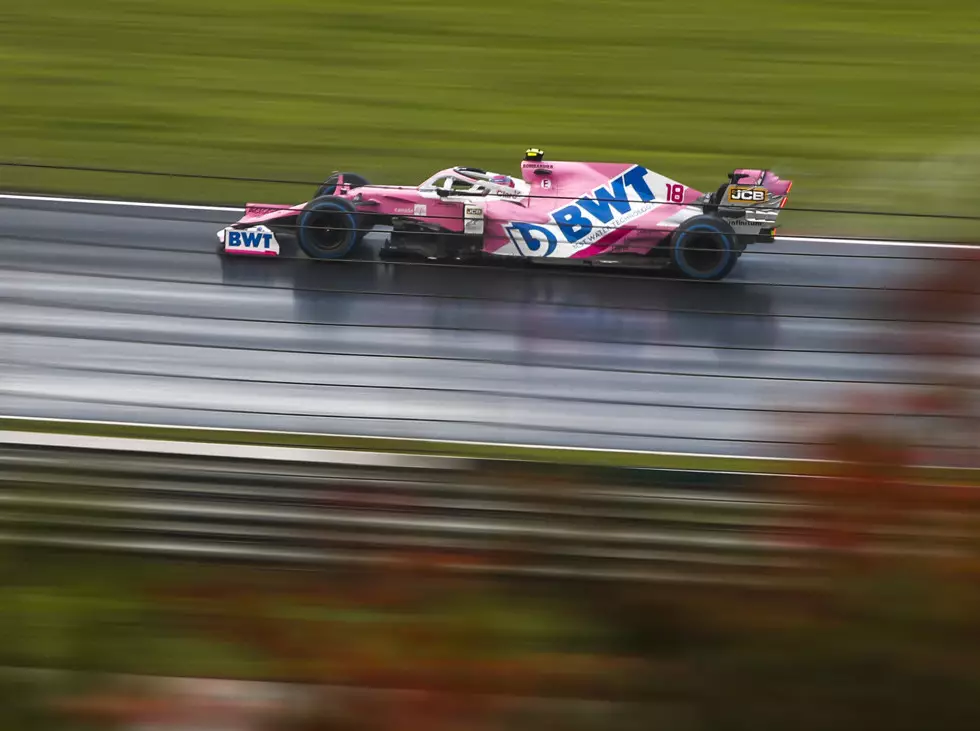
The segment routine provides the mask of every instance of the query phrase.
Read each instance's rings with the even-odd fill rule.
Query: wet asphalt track
[[[800,454],[793,444],[813,425],[813,413],[845,403],[853,388],[876,390],[875,381],[917,380],[897,326],[884,319],[893,315],[894,288],[928,262],[902,258],[956,256],[952,250],[817,243],[776,244],[746,255],[727,282],[699,284],[640,274],[596,274],[526,268],[478,269],[417,264],[322,263],[305,260],[225,260],[216,254],[215,230],[239,217],[233,213],[0,201],[0,363],[0,414],[503,442],[736,454]],[[975,328],[962,328],[963,336],[976,340]]]

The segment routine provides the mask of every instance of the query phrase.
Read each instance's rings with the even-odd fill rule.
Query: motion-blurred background
[[[725,171],[748,164],[772,167],[798,183],[793,206],[969,213],[980,190],[976,121],[980,103],[976,31],[980,24],[980,7],[966,0],[736,3],[719,0],[689,3],[630,0],[465,4],[387,0],[377,2],[132,0],[12,2],[3,10],[2,149],[4,160],[317,181],[333,170],[359,170],[372,181],[411,184],[446,166],[469,163],[514,172],[525,147],[543,146],[554,160],[640,160],[703,189],[713,189]],[[291,201],[302,188],[4,169],[4,185],[242,203],[242,196]],[[842,227],[880,235],[884,227],[907,237],[910,222],[816,215],[796,219],[798,227],[841,235]],[[917,229],[935,236],[936,221]]]
[[[0,337],[0,714],[4,729],[622,729],[688,731],[977,729],[980,725],[977,338],[980,145],[980,4],[962,1],[663,2],[659,0],[446,2],[299,0],[36,0],[0,8]],[[376,183],[412,184],[457,163],[514,173],[527,146],[544,147],[550,159],[637,162],[709,191],[734,167],[767,167],[796,183],[780,234],[827,238],[745,258],[738,276],[711,289],[651,279],[421,269],[361,262],[311,269],[296,261],[260,270],[218,264],[213,235],[230,214],[216,210],[110,215],[80,203],[54,205],[15,197],[36,194],[240,206],[246,201],[300,203],[334,170],[355,170]]]

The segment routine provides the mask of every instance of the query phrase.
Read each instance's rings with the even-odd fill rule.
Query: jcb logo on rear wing
[[[763,203],[769,200],[769,193],[767,189],[763,187],[753,186],[739,186],[733,185],[728,188],[727,195],[727,201],[731,203]]]

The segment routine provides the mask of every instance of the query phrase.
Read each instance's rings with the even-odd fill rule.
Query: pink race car
[[[691,279],[718,280],[728,275],[748,244],[773,242],[775,223],[793,185],[766,170],[735,170],[715,192],[706,194],[636,164],[573,162],[545,162],[541,150],[531,149],[526,152],[519,179],[470,167],[456,167],[439,171],[417,186],[375,186],[354,173],[336,173],[326,180],[309,202],[291,207],[248,203],[243,218],[217,233],[225,254],[277,256],[280,252],[279,236],[294,236],[301,250],[313,259],[339,259],[348,256],[360,240],[377,225],[392,225],[391,233],[379,254],[383,258],[415,256],[431,260],[460,262],[495,257],[512,257],[585,264],[638,265],[672,269]]]

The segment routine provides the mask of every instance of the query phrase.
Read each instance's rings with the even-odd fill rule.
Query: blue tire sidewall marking
[[[710,278],[719,274],[729,263],[732,256],[733,246],[729,236],[716,227],[706,224],[696,224],[682,232],[674,244],[675,254],[675,260],[684,273],[693,278]],[[727,256],[723,258],[720,264],[713,269],[704,273],[692,270],[687,263],[683,253],[682,245],[687,234],[695,231],[708,231],[719,234],[724,245]]]
[[[319,191],[318,197],[330,195],[333,195],[337,189],[337,185],[330,185],[329,187]],[[359,230],[355,231],[355,244],[369,232],[366,230],[360,230],[359,224],[355,223],[354,228]]]
[[[318,258],[339,258],[345,256],[354,245],[356,236],[356,222],[353,214],[346,208],[338,204],[331,202],[324,202],[304,211],[300,217],[298,224],[300,229],[300,235],[302,236],[306,221],[309,215],[325,211],[335,211],[348,215],[350,230],[355,231],[355,235],[350,235],[347,246],[340,249],[334,252],[326,253],[318,252]]]

